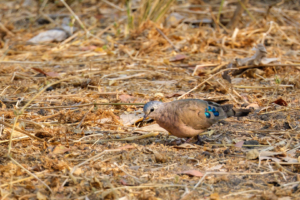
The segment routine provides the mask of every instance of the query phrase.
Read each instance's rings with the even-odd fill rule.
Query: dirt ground
[[[141,0],[129,1],[105,1],[88,0],[52,1],[17,0],[0,2],[0,193],[1,199],[86,199],[152,200],[203,199],[217,200],[222,199],[287,200],[300,198],[300,114],[299,99],[300,95],[299,24],[299,1],[207,1],[197,0],[175,1],[170,0],[158,1]],[[165,102],[194,98],[223,104],[232,104],[237,108],[248,108],[253,109],[249,116],[222,120],[212,126],[202,134],[200,145],[171,136],[151,119],[141,123],[144,103],[153,100]]]

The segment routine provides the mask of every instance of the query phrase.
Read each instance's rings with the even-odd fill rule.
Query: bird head
[[[151,101],[147,103],[146,103],[143,108],[144,114],[145,114],[144,117],[144,121],[148,116],[151,117],[151,113],[153,113],[157,108],[163,104],[162,102],[158,101]]]

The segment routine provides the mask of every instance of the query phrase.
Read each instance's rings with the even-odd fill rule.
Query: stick
[[[201,86],[207,81],[211,79],[217,75],[220,74],[225,71],[234,70],[239,69],[237,68],[229,68],[231,69],[226,69],[222,70],[208,78],[198,85],[196,86],[192,89],[179,97],[178,99],[181,99],[188,94],[197,89]]]
[[[18,131],[28,136],[33,139],[35,139],[39,141],[44,142],[44,140],[33,135],[32,135],[26,131],[23,130],[16,127],[15,126],[14,130]],[[1,121],[0,120],[0,124],[4,124],[3,125],[10,128],[13,129],[13,126],[5,122]],[[11,135],[13,134],[13,130],[12,130]]]
[[[96,106],[97,105],[143,105],[146,103],[92,103],[88,104],[77,105],[63,106],[58,106],[42,107],[36,107],[26,108],[26,110],[39,109],[50,109],[63,108],[80,107],[92,106],[92,105]]]

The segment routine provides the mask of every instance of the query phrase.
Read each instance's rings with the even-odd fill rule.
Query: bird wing
[[[194,99],[187,99],[185,100],[175,101],[174,105],[170,105],[171,108],[175,110],[175,114],[180,122],[187,126],[192,128],[196,130],[204,130],[208,128],[213,124],[217,122],[218,120],[226,118],[226,114],[220,105],[212,102],[207,102],[202,100]]]

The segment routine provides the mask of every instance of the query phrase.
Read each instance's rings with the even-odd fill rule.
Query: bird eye
[[[152,108],[151,107],[150,112],[153,112],[154,110],[154,108]]]

